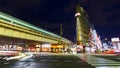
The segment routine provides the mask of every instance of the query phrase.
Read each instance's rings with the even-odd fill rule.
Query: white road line
[[[78,55],[81,59],[87,62],[89,63],[87,64],[91,64],[91,65],[96,67],[97,68],[103,68],[101,67],[105,68],[109,68],[111,66],[116,66],[112,68],[120,68],[120,62],[115,61],[106,59],[104,58],[96,57],[89,55]]]

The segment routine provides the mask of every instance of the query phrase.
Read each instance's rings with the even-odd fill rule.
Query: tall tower
[[[79,44],[82,45],[86,45],[87,42],[88,44],[89,38],[90,28],[90,24],[88,20],[88,17],[86,13],[83,8],[84,7],[82,7],[79,5],[77,5],[76,8],[76,15],[75,13],[76,21],[76,30],[77,42],[78,46]]]

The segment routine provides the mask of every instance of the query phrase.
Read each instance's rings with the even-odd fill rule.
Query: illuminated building
[[[91,50],[97,50],[95,51],[98,52],[102,51],[102,46],[103,48],[102,43],[100,39],[100,36],[98,34],[95,29],[90,28],[90,38],[88,39],[90,39],[89,43],[91,43],[89,45],[91,46]],[[92,52],[94,51],[90,51]]]
[[[117,51],[120,52],[120,38],[118,37],[113,37],[115,38],[111,38],[111,43],[112,41],[113,48],[115,51],[116,53]]]
[[[75,13],[76,21],[76,29],[77,43],[79,45],[87,45],[85,44],[89,42],[89,36],[91,24],[89,23],[87,14],[86,13],[83,8],[84,7],[82,7],[79,5],[77,5],[76,8],[76,15]]]

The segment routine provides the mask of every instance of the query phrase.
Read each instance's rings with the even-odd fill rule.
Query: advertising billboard
[[[114,42],[119,42],[120,41],[119,38],[111,38],[111,41]]]

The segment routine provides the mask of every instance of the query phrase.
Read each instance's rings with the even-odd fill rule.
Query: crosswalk
[[[85,54],[79,54],[78,56],[83,60],[92,65],[93,66],[95,66],[97,68],[120,68],[120,62],[118,62],[111,60],[106,59],[97,57],[91,55]]]

